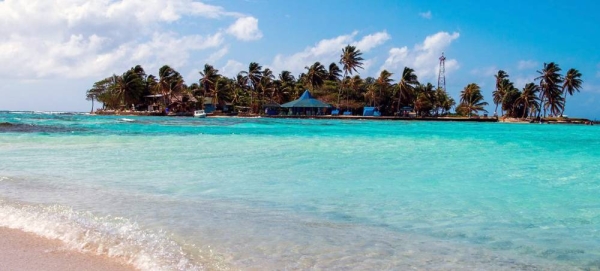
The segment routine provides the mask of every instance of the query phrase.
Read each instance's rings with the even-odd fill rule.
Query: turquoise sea
[[[0,112],[0,226],[15,228],[62,240],[69,248],[120,258],[143,270],[542,270],[600,270],[600,126],[529,124],[380,121],[306,120],[255,118],[207,118],[133,117],[37,112]]]

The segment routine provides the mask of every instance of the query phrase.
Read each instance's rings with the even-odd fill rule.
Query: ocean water
[[[298,120],[255,118],[190,118],[93,116],[81,114],[31,112],[0,112],[0,226],[15,228],[62,240],[68,248],[117,258],[146,270],[600,270],[600,126],[578,125],[318,120]]]

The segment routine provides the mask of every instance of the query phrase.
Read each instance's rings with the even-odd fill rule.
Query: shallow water
[[[0,116],[0,225],[23,229],[65,241],[70,247],[123,258],[144,270],[269,270],[273,269],[396,270],[448,270],[467,269],[490,270],[559,270],[600,269],[600,143],[598,126],[482,123],[452,123],[385,121],[303,120],[223,118],[192,119],[188,118],[101,116],[30,112],[2,112]]]

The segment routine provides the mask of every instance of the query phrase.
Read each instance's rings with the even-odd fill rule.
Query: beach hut
[[[148,95],[144,96],[146,98],[147,110],[148,111],[160,111],[161,105],[161,100],[163,99],[163,95],[161,94],[156,94],[152,95]]]
[[[219,99],[217,100],[213,97],[209,96],[205,96],[203,102],[203,109],[204,109],[206,113],[229,113],[234,110],[231,102],[228,102],[223,99]]]
[[[264,110],[266,115],[276,115],[278,114],[281,107],[281,105],[280,104],[273,101],[269,101],[269,102],[263,105]]]
[[[298,99],[281,105],[282,108],[288,108],[290,114],[297,115],[318,115],[323,114],[325,110],[332,107],[331,105],[321,101],[312,97],[311,93],[307,90],[298,98]]]
[[[377,107],[364,107],[363,110],[363,116],[381,116],[381,114]]]
[[[246,106],[235,106],[235,112],[236,110],[238,116],[245,116],[250,115],[250,112],[251,108]]]
[[[203,107],[206,113],[210,113],[214,112],[217,108],[217,105],[213,103],[213,97],[204,97],[203,102]]]

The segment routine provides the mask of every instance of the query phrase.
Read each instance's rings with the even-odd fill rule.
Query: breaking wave
[[[0,200],[0,226],[32,233],[51,239],[57,239],[63,242],[68,249],[81,252],[107,256],[132,265],[141,270],[204,270],[204,268],[191,262],[181,246],[169,238],[168,234],[162,231],[151,231],[142,229],[138,224],[121,217],[115,217],[109,216],[99,217],[87,212],[79,212],[67,207],[56,205],[49,206],[10,204]]]

